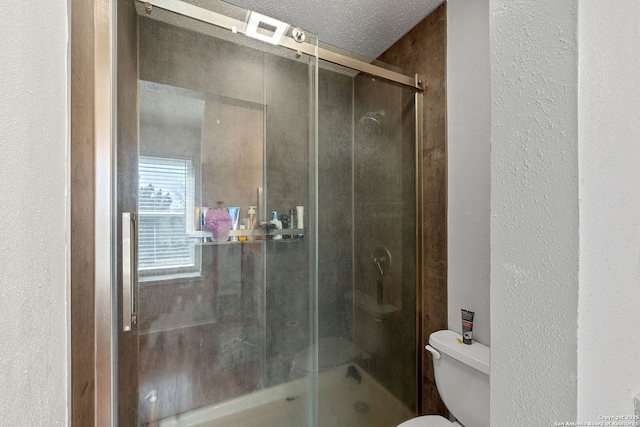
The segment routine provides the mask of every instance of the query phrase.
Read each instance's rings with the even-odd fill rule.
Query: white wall
[[[1,0],[0,47],[0,147],[2,165],[0,169],[0,199],[3,203],[0,218],[0,388],[0,424],[10,426],[39,426],[68,425],[68,395],[67,272],[68,268],[67,245],[68,231],[67,185],[68,119],[67,6],[65,1],[33,3]]]
[[[578,181],[578,99],[577,78],[578,52],[577,33],[578,27],[577,0],[544,0],[532,1],[490,0],[491,59],[491,253],[491,426],[528,425],[553,425],[554,421],[576,420],[577,384],[576,372],[577,358],[578,269],[579,255]]]
[[[447,0],[447,92],[448,126],[448,291],[449,329],[461,332],[461,308],[474,311],[474,339],[490,346],[490,315],[489,292],[490,264],[489,226],[490,222],[490,131],[491,121],[489,51],[489,0]]]
[[[580,44],[579,164],[580,168],[580,269],[578,388],[578,416],[581,421],[598,421],[598,415],[633,415],[632,397],[640,392],[640,339],[637,333],[640,302],[640,27],[640,3],[636,0],[620,0],[614,4],[590,0],[579,2]]]
[[[490,0],[490,11],[482,12],[483,1],[448,0],[449,212],[449,283],[450,327],[459,328],[459,305],[485,303],[487,296],[472,274],[485,272],[483,238],[485,212],[482,200],[490,191],[482,187],[484,154],[490,150],[471,138],[483,132],[486,117],[482,115],[484,69],[478,50],[486,36],[484,26],[490,15],[491,104],[491,234],[491,332],[492,354],[491,391],[491,425],[553,425],[553,421],[600,421],[602,416],[633,414],[632,398],[640,392],[640,342],[635,332],[640,298],[640,50],[640,2],[627,0],[611,4],[590,0],[515,2],[508,0]],[[485,335],[477,328],[477,338]]]

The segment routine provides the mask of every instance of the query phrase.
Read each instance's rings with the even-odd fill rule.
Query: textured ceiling
[[[322,42],[371,58],[376,58],[441,4],[445,0],[225,0],[245,9],[253,10],[317,34]]]

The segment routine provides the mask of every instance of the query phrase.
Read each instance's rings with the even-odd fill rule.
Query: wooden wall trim
[[[71,193],[71,392],[71,424],[79,426],[94,426],[94,407],[95,393],[94,370],[94,173],[94,7],[93,1],[72,0],[71,11]]]

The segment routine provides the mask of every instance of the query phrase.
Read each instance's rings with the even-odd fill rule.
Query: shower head
[[[380,135],[382,132],[382,125],[380,121],[384,116],[384,110],[379,112],[369,112],[359,119],[358,124],[360,129],[369,135]]]

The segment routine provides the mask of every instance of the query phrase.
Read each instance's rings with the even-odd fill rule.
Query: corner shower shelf
[[[344,293],[344,298],[355,306],[372,315],[376,320],[382,320],[401,309],[391,304],[378,304],[375,297],[358,290],[352,292],[350,291]]]
[[[224,241],[222,242],[208,241],[197,242],[198,244],[207,245],[240,244],[238,243],[246,244],[267,242],[288,243],[299,242],[303,240],[295,237],[291,238],[274,239],[273,236],[282,235],[292,235],[290,236],[304,235],[305,229],[270,229],[265,233],[261,230],[255,229],[257,230],[229,230],[229,237],[239,237],[244,236],[248,238],[246,241]],[[207,231],[194,231],[189,233],[189,237],[200,239],[212,239],[213,237],[212,233]]]

